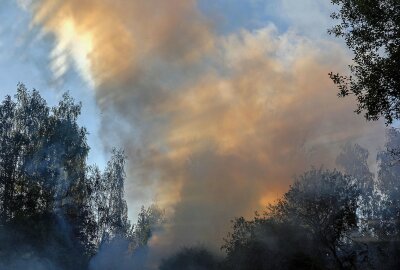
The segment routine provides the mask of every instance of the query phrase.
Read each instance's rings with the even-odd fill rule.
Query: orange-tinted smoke
[[[100,108],[105,112],[102,121],[102,135],[107,145],[122,144],[129,156],[128,194],[131,205],[139,204],[149,191],[161,206],[168,210],[170,222],[165,231],[153,239],[152,246],[159,247],[198,243],[219,243],[229,228],[229,220],[239,215],[248,215],[266,203],[275,199],[287,189],[293,176],[315,165],[333,166],[341,145],[348,141],[357,141],[375,150],[381,137],[382,125],[378,123],[368,123],[353,113],[355,106],[351,99],[338,100],[333,86],[327,75],[332,69],[336,71],[344,68],[348,58],[339,46],[331,42],[312,42],[293,33],[279,34],[273,26],[266,26],[256,31],[243,30],[226,36],[216,35],[212,29],[212,24],[198,11],[195,0],[149,0],[145,1],[101,0],[68,0],[62,1],[42,0],[33,5],[34,22],[56,38],[52,64],[56,76],[62,76],[70,58],[87,82],[93,85]]]

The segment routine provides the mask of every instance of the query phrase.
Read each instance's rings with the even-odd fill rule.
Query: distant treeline
[[[49,107],[37,91],[27,91],[24,85],[20,84],[14,99],[7,95],[0,106],[0,269],[89,269],[100,269],[99,264],[106,263],[95,257],[98,252],[116,246],[117,241],[120,249],[122,244],[121,258],[128,261],[137,249],[144,247],[151,236],[151,228],[162,221],[162,213],[155,207],[141,210],[137,224],[131,225],[127,217],[127,205],[124,198],[125,158],[123,151],[113,150],[112,156],[103,172],[96,166],[90,166],[86,164],[89,149],[86,129],[78,125],[77,119],[81,111],[81,104],[77,104],[68,94],[64,94],[57,106]]]

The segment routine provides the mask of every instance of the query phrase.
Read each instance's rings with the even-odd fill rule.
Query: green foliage
[[[86,142],[86,130],[78,126],[76,122],[77,117],[80,113],[80,105],[76,105],[73,100],[68,94],[64,95],[58,106],[49,108],[36,89],[29,93],[23,84],[19,84],[14,102],[8,95],[0,106],[0,209],[0,223],[3,228],[24,235],[25,243],[36,250],[45,249],[51,234],[57,231],[56,227],[66,222],[68,228],[63,241],[71,242],[66,247],[70,252],[77,251],[84,253],[90,237],[86,229],[90,222],[85,203],[87,196],[84,188],[85,182],[86,159],[89,149]],[[9,243],[2,241],[1,245],[4,249]]]
[[[339,20],[339,24],[327,31],[331,34],[345,39],[347,45],[354,54],[354,64],[350,66],[351,77],[338,74],[330,73],[330,77],[339,88],[339,96],[343,97],[353,93],[357,97],[358,103],[357,113],[363,112],[368,120],[376,120],[383,116],[389,124],[394,120],[400,118],[400,6],[400,1],[396,0],[330,0],[333,4],[338,6],[339,10],[330,16],[334,19]]]
[[[146,209],[142,207],[138,217],[137,225],[136,223],[132,228],[130,236],[132,240],[133,248],[134,249],[141,247],[146,246],[148,242],[152,236],[153,232],[157,231],[160,227],[165,221],[165,217],[164,212],[155,205],[153,205]]]
[[[113,150],[112,156],[103,173],[95,166],[87,166],[86,162],[89,149],[86,129],[78,125],[77,120],[81,112],[81,104],[77,103],[67,93],[63,95],[58,105],[50,108],[36,90],[28,91],[23,84],[19,84],[14,100],[8,95],[0,106],[0,259],[1,264],[19,257],[28,258],[45,258],[62,269],[86,269],[89,259],[98,252],[100,247],[118,238],[132,243],[131,247],[137,245],[131,234],[142,234],[146,230],[146,236],[140,241],[141,245],[145,245],[151,236],[152,225],[156,222],[155,211],[149,210],[141,220],[146,223],[147,228],[136,231],[130,224],[127,215],[127,205],[124,198],[125,164],[126,158],[122,150]]]

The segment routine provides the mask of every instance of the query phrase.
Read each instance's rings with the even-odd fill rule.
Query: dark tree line
[[[129,244],[128,252],[134,253],[135,249],[145,245],[151,235],[151,227],[161,221],[161,212],[156,208],[142,209],[138,224],[131,225],[127,216],[127,205],[124,198],[125,156],[122,150],[113,150],[112,156],[103,172],[96,166],[88,166],[86,162],[89,150],[86,129],[78,125],[77,120],[81,110],[81,104],[75,102],[68,94],[64,94],[57,106],[49,107],[36,90],[28,91],[23,84],[19,84],[15,98],[7,96],[0,105],[0,268],[12,269],[25,264],[29,266],[39,260],[45,269],[87,269],[89,261],[98,251],[117,239],[125,239]]]
[[[186,248],[164,261],[159,268],[163,270],[176,269],[227,269],[250,270],[279,269],[400,269],[400,259],[397,255],[400,251],[400,163],[396,161],[389,150],[382,151],[377,155],[378,172],[376,177],[370,172],[367,161],[369,152],[358,145],[346,144],[336,162],[341,170],[312,169],[297,177],[289,189],[276,203],[268,205],[264,213],[258,214],[251,220],[240,217],[235,219],[232,224],[232,230],[226,238],[222,249],[226,254],[222,259],[203,248]],[[387,133],[388,140],[385,148],[400,147],[400,131],[390,128]]]

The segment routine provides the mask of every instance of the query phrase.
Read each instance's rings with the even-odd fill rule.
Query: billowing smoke
[[[95,91],[98,104],[102,110],[102,136],[106,146],[122,145],[129,157],[128,196],[131,204],[140,204],[150,191],[159,205],[167,210],[170,222],[163,232],[152,238],[151,246],[165,251],[164,246],[175,247],[193,243],[218,243],[229,229],[229,220],[238,215],[246,215],[279,197],[287,188],[293,176],[315,165],[333,166],[341,145],[348,141],[356,140],[376,151],[382,127],[381,123],[368,123],[352,113],[355,107],[351,99],[339,100],[327,74],[332,70],[338,71],[344,68],[350,56],[344,54],[340,46],[328,41],[312,41],[290,32],[280,34],[272,24],[253,31],[245,30],[225,35],[216,34],[211,21],[198,10],[196,0],[157,0],[135,1],[111,0],[41,0],[33,3],[34,24],[42,28],[44,32],[54,36],[56,45],[52,53],[52,68],[56,77],[62,76],[70,65],[74,65]]]

